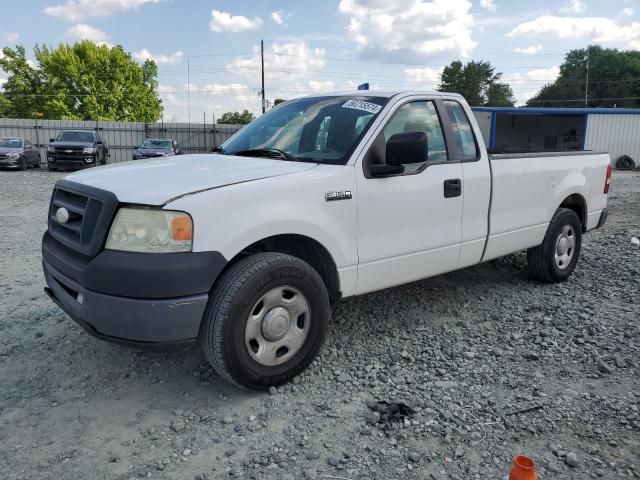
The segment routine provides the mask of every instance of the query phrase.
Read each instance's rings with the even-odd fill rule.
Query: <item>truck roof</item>
[[[345,91],[331,92],[322,94],[310,95],[308,96],[365,96],[372,97],[370,96],[389,98],[399,95],[405,96],[414,95],[427,95],[435,97],[462,97],[461,95],[454,93],[436,91],[416,90],[399,90],[395,91],[391,90],[357,90],[355,91]]]

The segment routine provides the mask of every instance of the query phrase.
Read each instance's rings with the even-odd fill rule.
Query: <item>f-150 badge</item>
[[[325,197],[326,201],[346,200],[352,198],[352,194],[351,191],[347,190],[345,191],[334,191],[326,192]]]

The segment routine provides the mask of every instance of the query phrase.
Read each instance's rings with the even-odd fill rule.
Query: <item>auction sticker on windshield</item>
[[[382,108],[382,106],[372,103],[353,99],[346,102],[341,106],[344,108],[349,108],[356,109],[368,112],[373,114],[377,114]]]

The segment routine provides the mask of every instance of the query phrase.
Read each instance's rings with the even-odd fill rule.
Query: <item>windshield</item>
[[[66,131],[60,133],[57,138],[57,142],[74,142],[89,143],[93,143],[94,139],[93,133],[89,132],[75,131]]]
[[[239,132],[222,145],[222,153],[231,155],[253,150],[275,150],[283,152],[286,159],[338,164],[346,163],[349,155],[376,115],[382,110],[388,99],[381,97],[346,97],[326,96],[299,99],[285,103],[260,117]]]
[[[5,138],[0,138],[0,147],[7,148],[21,148],[22,146],[22,140],[19,138],[9,138],[3,137]]]
[[[172,149],[172,144],[171,140],[148,139],[143,142],[140,148],[153,149]]]

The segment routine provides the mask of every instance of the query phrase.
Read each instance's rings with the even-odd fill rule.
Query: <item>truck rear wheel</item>
[[[200,341],[207,358],[215,370],[226,380],[241,387],[252,389],[264,389],[286,382],[306,368],[318,352],[325,338],[330,314],[329,300],[325,284],[314,268],[296,257],[279,253],[260,253],[241,260],[227,271],[216,284],[203,319],[200,334]]]
[[[542,244],[527,251],[528,267],[532,277],[538,280],[551,283],[565,281],[572,273],[578,260],[581,250],[582,228],[580,220],[574,211],[564,208],[559,208],[556,212],[549,225]]]

